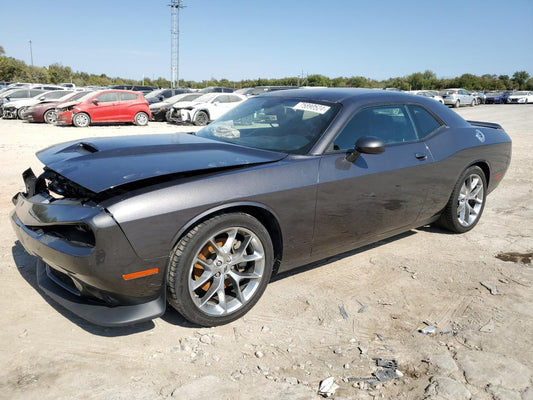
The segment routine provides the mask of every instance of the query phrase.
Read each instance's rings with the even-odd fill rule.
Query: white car
[[[27,108],[34,105],[44,101],[59,101],[70,96],[73,91],[67,90],[52,90],[44,93],[40,93],[32,97],[27,98],[15,99],[11,101],[7,102],[3,104],[3,118],[8,119],[15,118],[23,119],[22,115]]]
[[[414,90],[416,91],[411,91],[411,93],[422,96],[431,98],[441,103],[442,104],[444,104],[444,101],[442,97],[436,92],[428,90]]]
[[[529,91],[520,91],[512,93],[509,97],[508,96],[507,103],[509,103],[522,104],[533,103],[533,92]]]
[[[181,93],[164,100],[164,101],[153,103],[149,105],[150,111],[152,116],[152,120],[157,121],[165,121],[172,122],[170,116],[173,105],[179,102],[184,101],[190,101],[194,100],[202,95],[201,93]]]
[[[450,88],[442,91],[438,94],[443,98],[445,105],[450,105],[455,108],[462,106],[476,106],[478,103],[476,97],[466,90],[461,88]]]
[[[174,103],[172,115],[177,122],[192,123],[196,125],[206,125],[210,122],[218,118],[247,99],[247,97],[243,95],[232,93],[206,93],[193,101]]]

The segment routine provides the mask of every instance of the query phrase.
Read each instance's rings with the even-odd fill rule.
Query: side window
[[[120,93],[120,100],[123,101],[128,101],[137,100],[137,94],[131,93]]]
[[[406,107],[402,105],[386,105],[366,108],[356,113],[334,140],[333,145],[331,150],[346,150],[353,149],[354,145],[358,138],[365,136],[372,136],[380,138],[386,144],[394,144],[410,142],[418,140],[415,132],[406,110]]]
[[[112,102],[119,100],[117,98],[117,94],[113,92],[108,92],[102,94],[95,98],[101,103]]]
[[[442,126],[444,124],[435,118],[435,117],[422,107],[418,106],[411,105],[409,108],[420,139],[424,138],[434,132]]]
[[[238,102],[242,100],[238,97],[233,95],[228,95],[229,102]]]
[[[225,95],[220,95],[222,96],[217,96],[213,101],[213,103],[227,103],[227,96]]]

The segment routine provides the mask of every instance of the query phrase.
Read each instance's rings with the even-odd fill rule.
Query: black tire
[[[138,126],[145,126],[148,124],[149,118],[147,113],[143,112],[137,112],[134,117],[134,124]]]
[[[482,169],[477,166],[471,166],[462,173],[455,186],[448,202],[440,218],[437,222],[440,226],[454,233],[465,233],[472,229],[479,221],[485,206],[487,189],[486,177]]]
[[[250,215],[242,213],[230,213],[216,216],[197,225],[182,237],[171,253],[167,277],[167,298],[170,304],[190,322],[203,326],[215,326],[225,324],[240,318],[252,308],[262,295],[271,277],[273,262],[273,247],[269,233],[259,221]],[[244,261],[243,255],[249,259]]]
[[[472,107],[473,107],[478,104],[476,100],[477,99],[473,99],[470,105]]]
[[[459,108],[460,106],[460,101],[458,100],[457,99],[453,107],[455,108]]]
[[[51,110],[48,110],[44,113],[43,118],[44,122],[48,124],[54,124],[57,120],[57,116],[54,109],[49,109]]]
[[[194,120],[194,124],[198,126],[204,126],[208,124],[209,122],[209,117],[207,113],[203,111],[198,111],[195,116]]]
[[[168,122],[173,122],[172,114],[172,110],[170,110],[165,113],[165,120]]]
[[[17,118],[21,120],[23,119],[23,114],[27,108],[28,107],[20,107],[17,111]]]
[[[73,115],[72,120],[73,125],[77,127],[86,127],[90,125],[91,121],[90,116],[86,113],[78,113]]]

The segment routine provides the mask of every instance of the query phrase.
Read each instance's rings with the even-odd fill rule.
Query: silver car
[[[476,97],[466,90],[459,88],[452,88],[443,90],[439,94],[443,99],[445,105],[450,105],[455,108],[462,106],[468,105],[473,106],[477,105],[477,101]]]

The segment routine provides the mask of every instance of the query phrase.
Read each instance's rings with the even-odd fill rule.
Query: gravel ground
[[[533,157],[533,105],[488,105],[456,110],[467,119],[501,123],[513,140],[513,161],[499,188],[489,196],[483,217],[475,229],[464,235],[452,235],[430,227],[423,227],[357,251],[288,274],[271,282],[259,303],[245,317],[229,325],[207,329],[192,327],[171,308],[160,319],[126,328],[101,328],[83,321],[49,300],[36,286],[34,258],[28,255],[17,241],[8,220],[12,195],[23,189],[20,173],[29,166],[38,171],[41,167],[33,153],[49,145],[83,137],[190,131],[196,128],[151,122],[146,128],[126,125],[89,127],[82,129],[0,120],[0,271],[2,275],[0,304],[4,326],[0,333],[0,398],[5,399],[257,399],[316,399],[320,382],[331,376],[338,387],[332,397],[338,399],[533,400],[533,289],[531,255],[533,251]],[[374,358],[396,359],[398,378],[394,368],[377,367]],[[436,331],[430,334],[419,333],[432,325]]]

